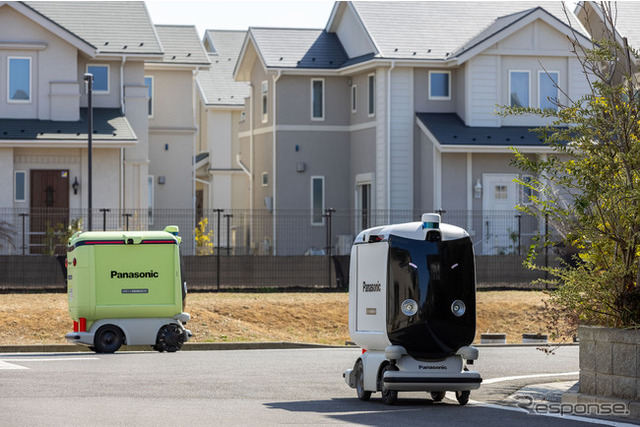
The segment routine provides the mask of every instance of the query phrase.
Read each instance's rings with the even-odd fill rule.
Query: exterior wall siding
[[[498,118],[493,113],[495,109],[495,105],[500,103],[498,93],[499,59],[497,56],[483,55],[479,55],[469,61],[470,83],[470,113],[466,124],[470,126],[491,126],[495,127],[500,125]]]
[[[391,82],[390,117],[391,121],[390,160],[391,171],[390,204],[390,209],[413,209],[413,135],[414,105],[413,98],[414,88],[413,82],[414,74],[412,69],[394,69],[391,74]]]

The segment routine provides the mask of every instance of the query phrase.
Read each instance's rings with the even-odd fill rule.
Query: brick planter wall
[[[610,328],[586,326],[580,326],[578,330],[579,342],[580,374],[579,384],[581,394],[605,397],[611,397],[633,401],[640,401],[640,330],[625,330]]]

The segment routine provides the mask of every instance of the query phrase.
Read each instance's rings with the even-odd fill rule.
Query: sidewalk
[[[524,387],[509,397],[517,406],[528,411],[533,414],[548,415],[559,417],[568,416],[575,416],[592,418],[609,422],[613,425],[621,425],[640,424],[640,402],[609,398],[604,398],[586,395],[579,393],[579,383],[575,381],[563,381],[543,384],[537,384]],[[628,415],[615,415],[615,412],[622,411],[628,411]]]

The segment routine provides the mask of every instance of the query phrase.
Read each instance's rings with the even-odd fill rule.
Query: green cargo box
[[[89,328],[93,321],[105,318],[125,318],[170,317],[182,312],[184,292],[181,279],[179,249],[179,238],[168,231],[155,231],[133,232],[112,231],[110,232],[84,232],[75,234],[69,241],[67,260],[68,266],[68,299],[70,316],[75,322],[84,317]]]

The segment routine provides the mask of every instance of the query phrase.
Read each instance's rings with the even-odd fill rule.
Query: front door
[[[61,231],[66,231],[69,224],[69,170],[31,170],[30,177],[30,253],[41,254],[63,254],[66,250],[66,243],[60,235]]]
[[[517,204],[517,187],[515,181],[517,174],[483,174],[483,254],[488,255],[505,254],[514,253],[517,249],[513,236],[517,236],[517,212],[515,208]]]

